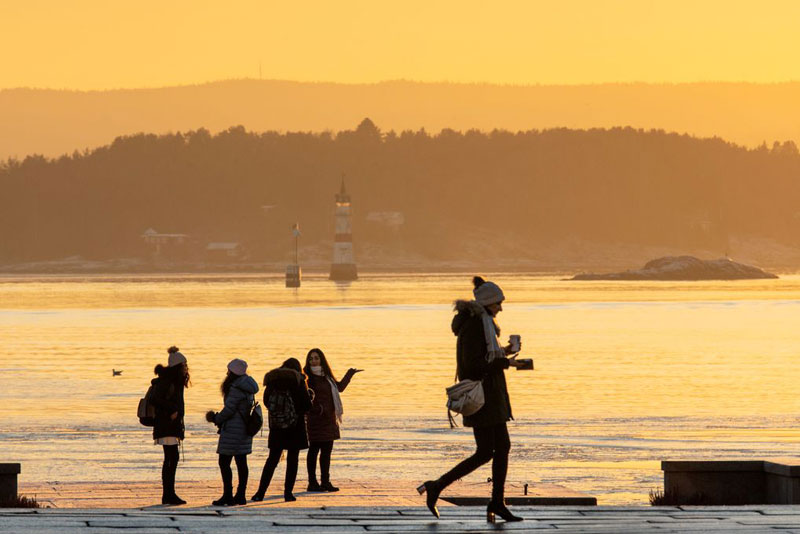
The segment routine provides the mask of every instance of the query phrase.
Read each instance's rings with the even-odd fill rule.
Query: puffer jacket
[[[150,401],[155,408],[155,419],[153,429],[153,440],[165,437],[175,437],[183,441],[185,432],[184,425],[184,384],[180,366],[171,367],[157,367],[158,377],[152,380],[153,390]],[[171,415],[177,412],[177,418],[172,419]]]
[[[252,438],[247,432],[245,420],[253,403],[255,394],[260,388],[253,378],[244,374],[233,382],[224,401],[224,409],[216,414],[214,422],[219,428],[220,435],[217,450],[218,454],[233,456],[252,453]]]
[[[485,405],[473,415],[463,417],[463,426],[474,427],[485,427],[504,423],[513,418],[504,372],[509,366],[509,358],[496,358],[490,363],[486,361],[487,347],[481,315],[482,309],[481,305],[474,301],[458,300],[455,304],[456,313],[451,325],[452,331],[457,337],[457,374],[459,379],[482,380],[485,399]],[[493,320],[495,335],[499,335],[499,328]]]
[[[265,385],[264,394],[264,406],[269,408],[269,398],[271,393],[276,390],[282,390],[288,392],[291,396],[297,416],[297,420],[294,425],[288,428],[269,428],[268,445],[269,449],[288,450],[299,450],[308,448],[308,440],[306,430],[305,415],[311,407],[310,395],[306,384],[304,375],[291,369],[283,368],[278,368],[266,373],[264,380]]]

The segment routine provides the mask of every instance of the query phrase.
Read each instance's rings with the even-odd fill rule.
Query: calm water
[[[3,460],[23,461],[23,481],[72,480],[158,480],[161,452],[135,417],[135,408],[167,346],[177,343],[189,359],[193,385],[187,392],[187,439],[179,479],[216,479],[215,430],[203,420],[204,411],[222,406],[218,390],[229,358],[244,357],[257,380],[290,355],[302,359],[310,347],[321,346],[340,375],[350,366],[364,368],[344,394],[345,430],[335,449],[334,477],[421,479],[434,476],[473,450],[470,430],[447,428],[443,389],[453,380],[455,339],[449,329],[452,299],[469,296],[469,275],[371,275],[347,287],[320,278],[306,280],[299,291],[285,289],[279,277],[190,275],[125,277],[0,277],[0,399]],[[560,483],[598,496],[601,503],[646,503],[648,490],[661,486],[660,459],[800,455],[798,380],[800,376],[800,276],[767,281],[675,283],[566,282],[555,278],[499,274],[491,277],[503,286],[509,300],[499,318],[504,338],[511,333],[522,334],[524,355],[535,359],[536,371],[507,371],[516,422],[509,424],[512,437],[511,481]],[[251,462],[260,466],[266,455],[266,437],[257,439]],[[491,472],[487,466],[465,480],[480,485]],[[121,377],[112,377],[112,368],[125,370]]]

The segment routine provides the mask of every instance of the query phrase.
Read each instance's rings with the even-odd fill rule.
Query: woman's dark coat
[[[235,456],[245,454],[251,454],[253,437],[247,433],[245,419],[248,415],[259,387],[255,380],[247,375],[241,375],[231,385],[228,393],[225,397],[223,410],[216,414],[214,423],[220,428],[219,433],[220,434],[217,451],[218,454]]]
[[[315,394],[311,409],[307,415],[307,425],[308,437],[311,442],[325,442],[340,439],[340,431],[338,422],[336,418],[333,394],[330,381],[327,377],[311,374],[308,378],[308,384]],[[339,392],[343,392],[349,384],[355,372],[348,370],[342,380],[334,383]]]
[[[304,416],[311,407],[311,403],[304,375],[291,369],[285,368],[277,368],[267,373],[264,378],[265,386],[263,399],[265,408],[269,406],[269,396],[273,391],[282,390],[289,392],[292,398],[297,416],[296,424],[288,428],[269,428],[268,449],[289,450],[308,449],[308,443]]]
[[[158,439],[164,437],[174,437],[183,440],[185,432],[184,427],[184,378],[182,372],[182,366],[166,367],[159,366],[157,369],[158,377],[152,380],[153,390],[150,401],[155,408],[155,419],[153,429],[153,439]],[[177,412],[177,417],[173,420],[170,416]]]
[[[488,352],[481,315],[482,306],[473,301],[456,301],[455,308],[457,313],[452,322],[452,330],[457,337],[457,372],[459,380],[470,379],[483,381],[485,405],[473,415],[463,417],[463,426],[474,427],[483,427],[501,424],[513,419],[504,372],[509,366],[509,359],[502,357],[496,358],[490,363],[485,360]],[[495,333],[499,335],[499,329],[494,321]]]

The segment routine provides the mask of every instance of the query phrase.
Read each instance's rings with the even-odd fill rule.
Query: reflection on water
[[[5,456],[23,461],[23,480],[158,479],[158,450],[135,418],[136,403],[146,388],[156,363],[166,361],[166,347],[177,343],[189,359],[193,384],[186,396],[189,414],[183,479],[216,478],[215,435],[202,413],[221,404],[218,387],[231,357],[246,358],[256,379],[289,356],[302,359],[311,346],[322,346],[339,375],[352,365],[364,368],[344,395],[346,427],[335,453],[335,473],[342,477],[416,477],[435,474],[473,449],[469,430],[449,431],[443,406],[444,388],[453,380],[455,339],[449,331],[452,299],[469,296],[469,275],[371,275],[345,288],[321,278],[306,278],[298,291],[284,289],[282,276],[189,276],[83,277],[0,277],[0,398],[4,423],[0,430]],[[508,371],[508,381],[517,422],[512,423],[512,481],[560,483],[598,495],[602,503],[644,502],[648,489],[660,486],[659,460],[669,458],[789,455],[797,453],[798,372],[800,277],[764,281],[676,283],[632,282],[569,282],[550,277],[495,275],[509,299],[499,318],[504,334],[522,334],[524,354],[535,359],[536,371]],[[263,462],[267,440],[258,437],[253,462]],[[466,479],[477,484],[488,475],[488,467]],[[112,369],[124,369],[122,376],[112,377]]]

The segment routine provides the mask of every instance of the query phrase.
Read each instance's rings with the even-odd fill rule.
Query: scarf
[[[489,314],[483,306],[481,306],[481,315],[487,349],[487,353],[486,358],[487,362],[492,362],[495,358],[506,357],[505,351],[499,346],[493,317]]]
[[[331,388],[336,420],[341,426],[342,422],[343,408],[337,384],[331,377],[323,375],[324,373],[321,366],[311,366],[312,374],[325,377],[329,383]]]

